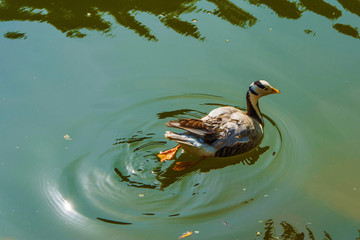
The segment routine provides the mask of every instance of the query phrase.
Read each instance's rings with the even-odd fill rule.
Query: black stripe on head
[[[264,89],[265,87],[259,80],[257,81],[255,81],[254,84],[258,86],[260,88]]]
[[[251,86],[250,85],[249,90],[250,92],[255,95],[258,95],[258,93],[257,93],[253,90]]]

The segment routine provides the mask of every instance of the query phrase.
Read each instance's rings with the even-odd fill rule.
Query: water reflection
[[[282,18],[297,19],[301,17],[302,16],[302,12],[299,8],[299,4],[295,2],[291,2],[286,0],[249,0],[250,3],[258,6],[263,5],[265,5],[274,11],[278,16]]]
[[[238,7],[234,4],[231,2],[227,0],[207,0],[210,2],[214,3],[217,7],[217,9],[212,13],[215,15],[222,18],[223,19],[236,26],[239,26],[243,28],[254,25],[255,24],[257,20],[254,16],[242,9]]]
[[[18,32],[8,32],[2,35],[6,38],[9,39],[27,39],[26,33],[21,33],[17,31]]]
[[[339,3],[347,10],[359,16],[360,16],[360,1],[352,0],[338,0]]]
[[[187,109],[179,109],[181,110],[177,110],[162,112],[157,114],[158,118],[159,119],[163,119],[171,117],[180,118],[184,118],[184,116],[190,116],[196,118],[200,118],[206,115],[206,113],[197,110]]]
[[[280,224],[282,228],[282,232],[280,236],[281,237],[277,237],[275,233],[274,221],[271,219],[268,220],[263,223],[265,224],[264,231],[263,233],[258,232],[258,236],[262,236],[264,240],[282,239],[287,240],[302,240],[307,239],[312,240],[316,240],[314,234],[307,224],[305,227],[307,232],[302,232],[298,230],[291,224],[283,220]],[[332,238],[330,234],[328,232],[324,231],[324,236],[323,240],[331,240]],[[360,238],[360,230],[358,230],[359,234],[359,237],[354,240],[359,240]]]
[[[282,228],[282,230],[281,239],[290,240],[301,240],[305,239],[305,232],[299,232],[294,226],[290,224],[283,220],[280,224]],[[263,240],[267,240],[280,239],[280,238],[275,236],[275,230],[274,223],[272,219],[269,219],[264,223],[265,225],[263,236]],[[312,232],[308,226],[305,226],[307,230],[308,239],[315,240],[313,232]],[[326,232],[325,236],[330,236]],[[330,239],[332,238],[327,238]]]
[[[259,147],[247,154],[239,155],[234,157],[222,158],[211,158],[200,161],[200,160],[191,159],[190,155],[183,154],[174,162],[163,172],[156,177],[161,184],[159,189],[163,189],[174,183],[180,179],[184,176],[193,172],[208,172],[212,170],[224,168],[228,166],[234,165],[242,163],[244,165],[253,165],[259,160],[260,156],[268,150],[269,146],[264,147]],[[179,163],[185,163],[191,163],[189,168],[184,167],[180,172],[176,167]]]
[[[360,37],[359,33],[356,28],[351,27],[353,26],[341,24],[337,23],[339,24],[334,24],[333,27],[335,29],[339,32],[344,34],[347,35],[352,36],[352,37],[360,39]]]
[[[83,38],[86,34],[80,32],[80,30],[85,29],[98,31],[108,35],[113,27],[109,17],[112,17],[116,23],[132,30],[140,36],[144,37],[149,40],[157,40],[157,38],[145,24],[136,19],[137,13],[147,13],[156,16],[162,24],[180,34],[193,37],[198,39],[202,39],[200,32],[195,24],[180,19],[180,15],[198,10],[196,4],[198,0],[189,1],[183,0],[168,1],[162,0],[153,1],[143,0],[128,1],[124,0],[88,1],[75,2],[67,0],[62,0],[54,2],[41,0],[33,1],[25,1],[3,0],[0,5],[0,21],[31,21],[46,22],[52,25],[57,29],[66,34],[67,37]],[[228,1],[208,0],[218,6],[213,14],[238,26],[245,27],[253,25],[256,21],[255,17]]]
[[[102,33],[106,36],[110,36],[114,25],[120,25],[133,31],[140,36],[153,41],[157,41],[158,39],[146,23],[142,22],[138,16],[139,14],[144,13],[154,16],[165,26],[182,35],[192,37],[200,40],[204,39],[195,21],[184,21],[181,16],[189,13],[200,14],[204,12],[211,14],[228,22],[235,26],[246,28],[253,26],[258,20],[253,14],[239,7],[229,0],[205,0],[215,6],[209,10],[199,6],[199,0],[176,0],[172,1],[162,0],[136,0],[132,1],[122,0],[88,1],[73,2],[69,0],[49,1],[41,0],[27,1],[4,0],[0,2],[0,21],[28,21],[45,22],[51,25],[71,38],[82,38],[86,36],[83,30],[97,31]],[[264,5],[276,13],[280,18],[299,19],[304,11],[310,11],[314,13],[325,17],[331,20],[337,19],[344,13],[334,6],[322,0],[300,0],[296,1],[280,0],[244,0],[244,2],[258,7]],[[343,0],[337,1],[347,10],[360,16],[360,5],[359,1]],[[342,31],[338,32],[347,34]],[[17,38],[7,37],[11,39]]]
[[[44,179],[43,183],[44,185],[42,190],[44,191],[44,195],[45,195],[48,202],[51,207],[54,208],[56,214],[61,217],[66,219],[70,222],[75,226],[81,228],[87,224],[88,224],[89,220],[78,212],[74,207],[70,200],[65,199],[61,192],[56,188],[56,184],[46,179]]]
[[[97,217],[96,219],[97,219],[104,222],[113,224],[122,225],[131,225],[132,223],[127,222],[123,222],[112,220],[110,220],[102,218]]]
[[[267,151],[270,147],[268,146],[264,147],[258,147],[254,150],[248,153],[232,157],[224,158],[211,158],[203,160],[200,160],[194,157],[184,154],[180,155],[174,162],[164,170],[162,170],[159,168],[152,171],[157,174],[156,178],[160,184],[153,185],[145,184],[131,180],[131,175],[124,176],[118,168],[114,168],[115,173],[120,177],[122,182],[126,182],[129,186],[139,188],[158,189],[163,190],[167,187],[176,182],[183,177],[193,172],[208,172],[212,170],[223,168],[241,163],[244,165],[252,165],[256,163],[259,159],[261,155]],[[180,172],[176,167],[178,163],[189,163],[189,168],[184,167]]]
[[[335,19],[339,18],[342,14],[342,12],[335,7],[330,4],[325,2],[326,1],[318,0],[300,0],[301,6],[302,4],[305,8],[307,10],[311,11],[315,13],[323,16],[329,19]]]

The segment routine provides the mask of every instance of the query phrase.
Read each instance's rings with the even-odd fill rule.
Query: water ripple
[[[54,206],[58,214],[79,225],[86,225],[90,219],[112,224],[125,225],[140,223],[158,223],[166,219],[172,219],[167,224],[193,221],[202,222],[238,209],[246,210],[247,206],[261,203],[275,187],[277,182],[286,174],[289,165],[282,153],[291,151],[295,143],[289,131],[294,128],[279,118],[276,111],[269,116],[265,115],[265,136],[259,147],[249,153],[233,157],[223,158],[209,158],[181,172],[173,171],[174,161],[160,163],[155,155],[160,151],[168,148],[175,144],[164,140],[163,134],[166,130],[165,123],[172,119],[180,117],[201,117],[216,106],[235,105],[232,101],[216,96],[187,94],[179,96],[172,96],[154,99],[118,110],[119,112],[104,116],[105,127],[96,135],[99,148],[74,160],[63,169],[59,180],[53,184],[49,183],[46,187],[50,204]],[[113,139],[113,145],[103,145],[110,132],[127,132]],[[177,161],[189,161],[193,158],[185,154],[177,154]],[[131,119],[141,114],[141,118]]]

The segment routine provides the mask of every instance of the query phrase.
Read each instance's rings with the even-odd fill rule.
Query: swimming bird
[[[228,157],[244,153],[253,149],[259,145],[263,137],[263,133],[264,121],[258,103],[259,99],[264,96],[271,94],[280,93],[280,91],[271,86],[266,80],[259,80],[252,83],[249,88],[246,95],[247,109],[246,113],[239,109],[229,106],[217,108],[213,110],[206,116],[200,119],[180,119],[177,121],[170,121],[165,126],[186,130],[182,133],[177,133],[166,130],[165,137],[178,143],[176,147],[159,153],[158,156],[161,161],[169,160],[173,158],[180,147],[186,152],[192,155],[198,156],[202,158],[213,157]]]

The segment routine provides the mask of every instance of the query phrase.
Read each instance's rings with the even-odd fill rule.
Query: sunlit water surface
[[[360,85],[358,23],[358,3],[349,1],[321,1],[317,6],[303,0],[296,4],[285,1],[273,5],[264,1],[244,1],[240,3],[209,1],[178,2],[170,7],[167,2],[154,2],[151,8],[142,1],[132,6],[110,1],[80,8],[63,0],[61,7],[44,3],[34,6],[16,4],[11,1],[0,1],[3,14],[0,65],[1,78],[0,101],[2,139],[0,165],[0,239],[177,239],[189,230],[188,239],[331,239],[357,239],[360,226],[360,168],[359,153],[360,131],[358,126]],[[265,119],[264,138],[259,147],[249,153],[229,158],[209,158],[181,172],[172,170],[176,161],[191,161],[193,157],[178,152],[175,160],[161,163],[156,156],[158,152],[176,146],[164,138],[165,122],[179,118],[200,118],[216,107],[227,105],[246,109],[245,95],[250,82],[265,78],[282,93],[262,98],[260,104]]]

